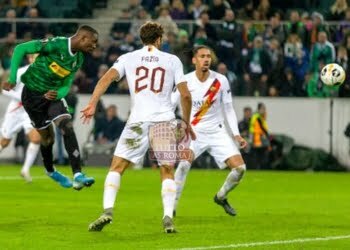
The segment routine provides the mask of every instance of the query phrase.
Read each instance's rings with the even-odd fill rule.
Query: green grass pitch
[[[229,200],[238,212],[238,216],[232,217],[225,214],[222,208],[213,203],[213,196],[223,182],[228,172],[216,170],[191,170],[177,213],[175,224],[179,233],[170,235],[163,233],[161,223],[162,211],[159,170],[128,170],[122,178],[122,184],[117,199],[113,224],[106,226],[103,232],[87,232],[88,224],[99,216],[102,210],[102,196],[104,179],[108,169],[87,167],[86,172],[97,179],[94,186],[80,191],[62,188],[45,176],[43,168],[35,166],[32,170],[32,175],[41,177],[27,185],[19,176],[19,166],[0,166],[0,249],[167,249],[175,249],[203,247],[198,249],[344,249],[350,249],[350,238],[318,241],[313,238],[337,236],[350,236],[350,176],[346,173],[324,173],[248,171],[239,187],[230,194]],[[260,246],[248,245],[235,248],[235,244],[247,243],[284,241],[309,238],[311,242],[287,242],[271,245],[264,243]],[[58,167],[60,171],[70,175],[70,168]],[[216,248],[208,247],[221,246]]]

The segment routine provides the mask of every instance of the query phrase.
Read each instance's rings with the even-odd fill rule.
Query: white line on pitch
[[[323,241],[327,241],[345,239],[349,239],[350,235],[341,235],[339,236],[329,236],[325,237],[307,238],[300,238],[288,240],[267,241],[261,242],[240,243],[236,244],[212,246],[193,247],[185,248],[176,248],[176,250],[197,250],[218,249],[229,248],[248,247],[262,246],[273,245],[280,245],[298,243],[310,242]]]

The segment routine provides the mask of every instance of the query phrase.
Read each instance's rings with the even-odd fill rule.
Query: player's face
[[[195,65],[196,69],[201,71],[204,72],[208,71],[211,65],[212,58],[211,53],[212,52],[208,49],[204,48],[203,49],[199,49],[193,59],[193,64]]]
[[[83,38],[81,42],[81,49],[83,52],[90,53],[97,47],[98,37],[98,35],[90,32],[91,33],[87,33]]]

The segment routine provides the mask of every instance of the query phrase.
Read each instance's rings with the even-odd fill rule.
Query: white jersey
[[[189,91],[191,92],[192,98],[191,123],[192,126],[195,131],[210,132],[214,132],[224,126],[223,104],[232,103],[232,99],[230,87],[227,78],[223,75],[211,70],[207,80],[203,82],[199,81],[194,71],[185,75],[185,78],[187,82]],[[172,103],[177,104],[180,96],[178,90],[172,94]]]
[[[144,46],[143,48],[123,55],[119,57],[112,67],[118,71],[121,79],[125,74],[127,80],[131,97],[131,112],[127,123],[168,121],[175,118],[174,112],[171,102],[171,95],[174,84],[178,84],[185,81],[182,64],[178,57],[161,51],[153,46]]]

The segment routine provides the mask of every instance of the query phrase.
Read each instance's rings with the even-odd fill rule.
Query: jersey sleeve
[[[14,84],[16,83],[17,77],[17,71],[22,62],[23,59],[26,54],[44,53],[42,52],[50,53],[56,50],[57,46],[56,42],[50,41],[47,39],[45,40],[35,40],[23,43],[16,46],[13,53],[11,61],[11,66],[10,75],[8,81],[9,83]]]
[[[111,68],[115,69],[115,71],[116,69],[119,75],[119,79],[116,80],[120,80],[125,74],[126,55],[123,55],[119,57],[115,62]]]
[[[173,63],[174,69],[174,75],[175,83],[176,85],[183,82],[187,82],[186,81],[183,70],[183,65],[179,58],[175,56],[174,57],[174,65]]]
[[[226,77],[224,75],[221,80],[222,84],[222,100],[223,104],[230,103],[232,103],[232,96],[230,86],[228,81]]]

